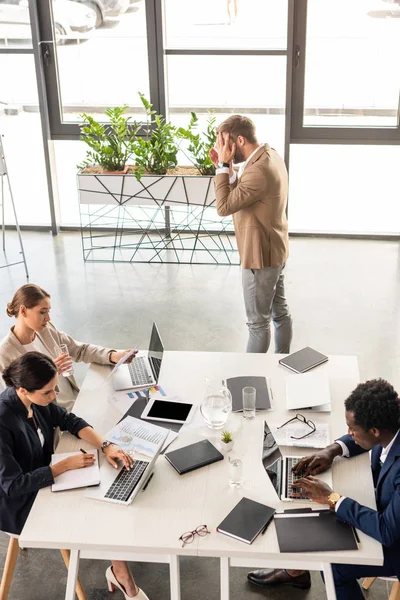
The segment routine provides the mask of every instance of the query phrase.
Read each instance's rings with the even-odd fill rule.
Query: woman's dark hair
[[[382,379],[374,379],[358,385],[345,402],[345,406],[346,410],[353,413],[355,423],[367,431],[372,428],[394,432],[397,432],[400,426],[400,400],[397,393],[391,384]]]
[[[46,385],[56,376],[57,372],[56,366],[52,360],[40,352],[33,351],[25,354],[12,362],[3,372],[3,378],[7,387],[19,388],[21,387],[30,392],[42,389]]]
[[[50,298],[50,295],[43,289],[37,285],[33,284],[25,284],[16,291],[11,301],[7,305],[6,312],[9,317],[17,317],[19,313],[19,308],[23,305],[27,308],[33,308],[39,304],[44,298]]]

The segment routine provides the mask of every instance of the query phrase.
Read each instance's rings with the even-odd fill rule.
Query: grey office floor
[[[153,318],[157,322],[167,350],[244,351],[247,337],[239,267],[168,265],[83,263],[80,236],[76,233],[63,233],[54,238],[48,233],[23,232],[31,281],[39,284],[52,294],[52,321],[77,339],[121,348],[133,346],[146,347]],[[291,241],[291,255],[286,272],[287,295],[294,321],[293,351],[308,344],[327,354],[354,354],[358,356],[361,380],[382,376],[400,390],[400,245],[396,242],[296,238]],[[65,590],[66,572],[59,552],[31,550],[20,552],[9,598],[15,600],[62,599]],[[182,600],[193,600],[200,596],[212,600],[219,599],[219,581],[218,562],[214,559],[186,559],[181,559]],[[231,569],[231,599],[254,598],[318,600],[326,597],[319,574],[314,573],[311,591],[299,591],[292,588],[266,591],[250,587],[246,582],[246,569]],[[131,565],[138,582],[152,600],[170,599],[168,567],[141,563]],[[15,290],[26,281],[22,265],[0,269],[0,334],[4,335],[12,323],[5,313],[5,307]],[[103,600],[109,597],[104,577],[107,562],[82,560],[80,575],[89,600]],[[388,584],[378,580],[366,597],[375,600],[388,599]],[[15,234],[7,233],[7,249],[10,262],[16,258]],[[8,538],[0,533],[0,565],[4,564]],[[78,364],[77,373],[80,380],[85,376],[86,366]]]

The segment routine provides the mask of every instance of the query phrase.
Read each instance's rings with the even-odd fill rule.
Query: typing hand
[[[121,460],[127,470],[131,470],[134,460],[129,454],[122,450],[118,445],[111,444],[104,449],[104,453],[108,462],[115,468],[118,468],[118,460]]]
[[[53,359],[53,361],[55,364],[57,368],[58,373],[61,374],[65,371],[70,369],[72,364],[72,360],[69,354],[62,353],[60,355]]]
[[[326,448],[319,452],[310,456],[305,457],[300,460],[293,468],[293,472],[297,475],[304,474],[304,478],[310,475],[316,475],[321,473],[327,470],[331,467],[334,457],[330,451]]]
[[[325,483],[315,477],[309,476],[296,480],[292,485],[293,493],[292,491],[291,497],[295,498],[304,496],[304,492],[307,497],[316,502],[322,504],[330,504],[328,499],[333,490]]]

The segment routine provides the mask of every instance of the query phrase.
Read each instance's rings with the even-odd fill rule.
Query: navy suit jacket
[[[371,462],[377,507],[376,511],[360,504],[354,500],[346,497],[341,503],[337,511],[338,518],[349,523],[381,543],[384,551],[385,559],[394,565],[396,574],[400,574],[400,436],[399,432],[382,467],[380,465],[380,456],[383,449],[381,445],[373,447],[371,455]],[[347,435],[339,439],[349,448],[350,457],[367,452],[357,445],[356,445],[351,436]]]
[[[54,430],[57,426],[63,431],[67,430],[73,434],[77,435],[79,431],[89,425],[84,421],[53,402],[46,407],[32,406],[35,419],[42,432],[45,441],[42,447],[35,427],[32,418],[28,419],[28,411],[13,388],[8,388],[0,394],[0,530],[17,534],[21,532],[39,489],[50,485],[54,482],[50,465],[53,450]]]

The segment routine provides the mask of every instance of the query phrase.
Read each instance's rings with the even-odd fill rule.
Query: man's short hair
[[[240,135],[244,137],[249,143],[253,144],[257,143],[257,140],[255,130],[255,125],[252,120],[247,117],[240,115],[232,115],[220,124],[217,130],[218,133],[229,133],[233,141],[236,142],[238,136]]]
[[[346,410],[354,414],[355,423],[366,431],[373,428],[390,431],[395,433],[399,429],[400,423],[400,400],[398,395],[391,384],[382,379],[374,379],[358,385],[346,400],[345,405]]]

